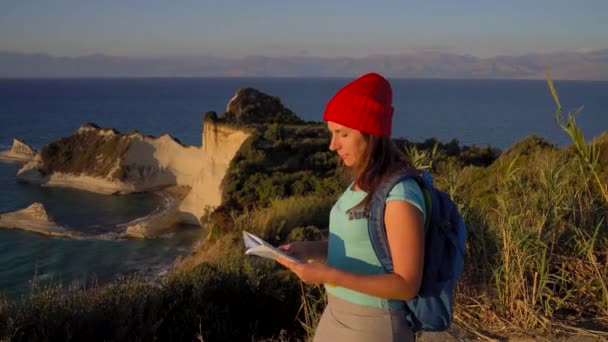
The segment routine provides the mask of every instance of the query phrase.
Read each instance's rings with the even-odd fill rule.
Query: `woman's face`
[[[335,151],[342,160],[345,166],[354,168],[358,168],[362,166],[363,158],[366,148],[367,142],[362,134],[358,131],[336,123],[328,121],[327,126],[331,134],[331,141],[329,147],[330,151]]]

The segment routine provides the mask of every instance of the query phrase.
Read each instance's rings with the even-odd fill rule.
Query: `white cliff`
[[[138,134],[129,136],[132,138],[129,148],[123,156],[121,167],[127,171],[126,178],[139,191],[171,185],[184,186],[192,186],[200,170],[204,166],[204,162],[200,157],[202,148],[195,146],[186,146],[181,144],[173,138],[166,134],[155,139]]]
[[[241,146],[250,135],[249,133],[232,127],[216,123],[212,120],[206,120],[204,126],[202,148],[200,156],[203,166],[200,168],[196,178],[192,185],[192,189],[180,206],[181,220],[186,223],[200,225],[199,218],[208,210],[214,209],[222,203],[222,195],[221,183],[227,171],[231,161]]]
[[[90,139],[92,135],[98,146],[94,160],[88,163],[88,170],[75,170],[71,172],[53,170],[49,173],[43,171],[43,160],[38,156],[22,167],[16,175],[19,180],[44,186],[59,186],[76,188],[99,193],[109,194],[116,193],[125,194],[134,192],[155,190],[167,186],[191,186],[198,174],[202,165],[200,157],[201,147],[183,145],[167,134],[157,137],[150,137],[135,133],[123,135],[112,129],[101,129],[91,125],[83,125],[73,137],[75,145],[81,140]],[[117,140],[125,140],[123,143],[126,147],[123,153],[105,155],[103,143],[112,144]],[[105,169],[106,173],[100,174],[99,169]],[[79,135],[87,137],[77,137]]]
[[[247,132],[226,125],[218,124],[213,120],[206,120],[202,137],[202,146],[183,145],[168,134],[157,137],[144,136],[136,132],[124,135],[112,129],[103,129],[91,124],[84,125],[63,144],[96,146],[96,150],[73,151],[74,155],[94,154],[84,161],[69,160],[69,165],[46,172],[42,157],[38,155],[24,165],[17,173],[18,180],[43,186],[53,186],[70,187],[105,194],[125,194],[133,192],[154,191],[171,186],[186,187],[192,189],[182,203],[177,203],[172,210],[166,210],[164,214],[139,224],[137,229],[131,227],[130,236],[147,236],[146,227],[158,232],[159,222],[181,222],[199,225],[199,219],[205,210],[215,208],[221,204],[221,183],[232,159],[242,144],[249,136]],[[82,164],[86,164],[87,170],[78,169]]]

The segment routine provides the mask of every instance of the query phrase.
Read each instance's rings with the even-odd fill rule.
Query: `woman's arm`
[[[405,201],[398,200],[387,203],[385,214],[385,224],[388,240],[390,246],[394,268],[394,274],[364,275],[337,269],[324,264],[315,262],[304,264],[295,264],[283,259],[278,261],[288,267],[298,275],[303,281],[313,283],[325,283],[346,288],[381,298],[407,300],[416,296],[421,284],[424,254],[424,219],[418,208]]]

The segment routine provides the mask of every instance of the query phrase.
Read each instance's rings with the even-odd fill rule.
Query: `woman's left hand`
[[[296,263],[280,256],[278,256],[276,260],[277,262],[286,267],[296,274],[302,281],[308,284],[315,284],[330,283],[330,274],[334,269],[324,263],[312,260],[309,260],[305,263]]]

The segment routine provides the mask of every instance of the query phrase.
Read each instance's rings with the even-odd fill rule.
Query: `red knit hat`
[[[374,73],[370,73],[360,77],[339,90],[328,103],[323,117],[324,121],[331,121],[365,133],[377,136],[390,136],[393,112],[392,101],[392,91],[390,83],[384,78],[378,74]]]

